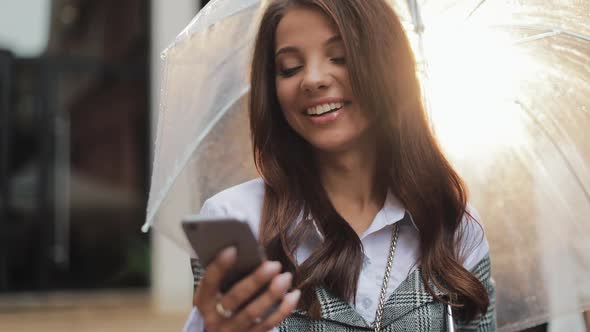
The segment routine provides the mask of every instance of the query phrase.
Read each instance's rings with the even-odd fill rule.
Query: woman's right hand
[[[225,249],[218,254],[214,261],[209,264],[193,298],[193,303],[198,309],[204,320],[206,331],[211,332],[238,331],[265,332],[273,328],[290,315],[297,305],[300,295],[300,290],[295,290],[287,294],[292,282],[292,275],[288,272],[279,275],[282,265],[278,262],[266,261],[255,271],[235,284],[231,289],[224,294],[220,294],[220,285],[223,277],[234,263],[236,258],[236,249],[232,247]],[[249,299],[261,288],[271,282],[266,291],[260,295],[239,311],[235,312],[245,301]],[[273,305],[280,301],[280,306],[265,319],[261,318]],[[227,318],[218,312],[218,303],[226,310],[234,313]]]

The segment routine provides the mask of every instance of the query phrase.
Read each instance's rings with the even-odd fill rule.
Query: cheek
[[[287,82],[276,82],[276,91],[278,100],[282,110],[286,117],[291,113],[296,112],[297,107],[296,103],[297,93],[293,86]]]
[[[277,98],[283,115],[285,119],[291,126],[291,120],[289,114],[290,104],[292,104],[292,98],[288,91],[289,91],[285,83],[278,80],[275,82],[276,92]]]
[[[345,70],[343,74],[342,84],[346,94],[352,97],[353,95],[353,91],[352,87],[348,74],[349,73]]]

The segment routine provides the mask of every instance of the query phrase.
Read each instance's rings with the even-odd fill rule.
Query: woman
[[[270,3],[263,15],[255,44],[252,66],[249,112],[255,162],[261,178],[225,190],[205,202],[200,214],[210,217],[235,217],[248,221],[266,250],[269,261],[224,294],[219,294],[219,282],[237,255],[234,248],[225,249],[205,270],[194,259],[195,285],[194,309],[186,325],[186,331],[266,331],[273,328],[282,331],[440,331],[446,328],[445,308],[450,304],[456,322],[463,328],[484,331],[495,330],[494,290],[490,277],[488,246],[475,212],[467,207],[465,186],[441,152],[430,129],[422,102],[412,52],[399,20],[385,0],[277,0]],[[260,288],[270,283],[270,288],[241,310],[235,310]],[[264,315],[274,303],[280,304],[270,315]]]

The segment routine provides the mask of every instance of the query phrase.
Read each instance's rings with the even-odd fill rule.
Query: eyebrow
[[[280,49],[275,53],[275,58],[284,53],[295,53],[299,51],[298,48],[292,46],[288,46]],[[324,47],[337,42],[341,42],[342,40],[341,36],[340,35],[336,35],[331,37],[324,42]]]

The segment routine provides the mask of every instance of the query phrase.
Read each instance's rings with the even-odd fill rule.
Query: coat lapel
[[[321,318],[333,321],[352,326],[367,328],[369,328],[369,325],[359,313],[355,311],[349,303],[329,293],[324,287],[316,289],[316,293],[320,302],[321,308]]]
[[[383,327],[387,326],[415,309],[433,301],[433,296],[426,289],[422,281],[420,269],[416,269],[401,283],[391,295],[386,302],[384,310]],[[321,308],[321,318],[327,320],[351,326],[365,328],[371,328],[371,322],[366,322],[364,318],[347,302],[333,295],[323,287],[318,287],[316,292]],[[437,295],[443,295],[443,293],[431,284],[431,286]],[[307,316],[307,312],[298,310],[296,314]]]
[[[386,302],[384,310],[384,315],[383,326],[387,326],[415,309],[435,300],[433,296],[428,292],[422,281],[421,270],[418,268],[411,273],[398,287],[391,295]],[[443,295],[444,293],[431,283],[431,287],[437,295]]]
[[[320,319],[339,323],[351,326],[365,328],[370,328],[370,326],[359,313],[355,311],[350,304],[339,298],[333,295],[323,287],[318,287],[315,291],[318,299],[320,303],[321,317]],[[298,309],[293,314],[309,317],[308,312]]]

